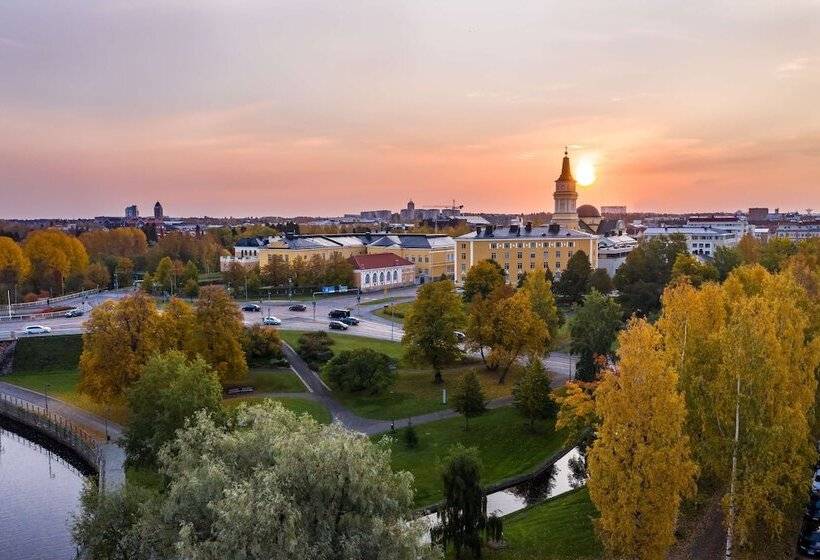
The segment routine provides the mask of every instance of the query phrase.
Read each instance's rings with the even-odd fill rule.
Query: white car
[[[818,468],[815,472],[812,482],[812,492],[816,494],[820,494],[820,468]]]
[[[51,333],[52,329],[48,327],[40,325],[29,325],[24,328],[24,334],[44,334]]]
[[[282,321],[278,318],[274,316],[268,316],[263,318],[262,323],[265,325],[271,325],[276,326],[281,325]]]

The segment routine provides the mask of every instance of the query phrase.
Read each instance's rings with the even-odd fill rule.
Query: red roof
[[[360,270],[391,267],[408,266],[415,266],[410,261],[392,253],[382,253],[378,254],[357,255],[352,256],[348,259],[353,265],[355,270]]]

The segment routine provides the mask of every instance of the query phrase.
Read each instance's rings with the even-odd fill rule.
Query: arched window
[[[393,273],[393,280],[394,282],[398,280],[398,271],[394,270]]]
[[[384,272],[381,272],[380,275],[380,282],[384,284],[385,278]]]
[[[370,282],[370,275],[368,272],[365,277],[365,284],[369,284]]]

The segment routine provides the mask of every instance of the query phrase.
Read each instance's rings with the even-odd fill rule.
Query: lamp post
[[[50,387],[50,383],[46,383],[45,386],[44,396],[45,398],[45,409],[47,415],[49,410],[48,403],[48,391]]]

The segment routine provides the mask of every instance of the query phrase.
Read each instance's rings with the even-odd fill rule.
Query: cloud
[[[811,65],[811,59],[808,57],[798,57],[785,62],[784,62],[777,67],[776,72],[779,77],[789,77],[800,73],[806,70]]]

